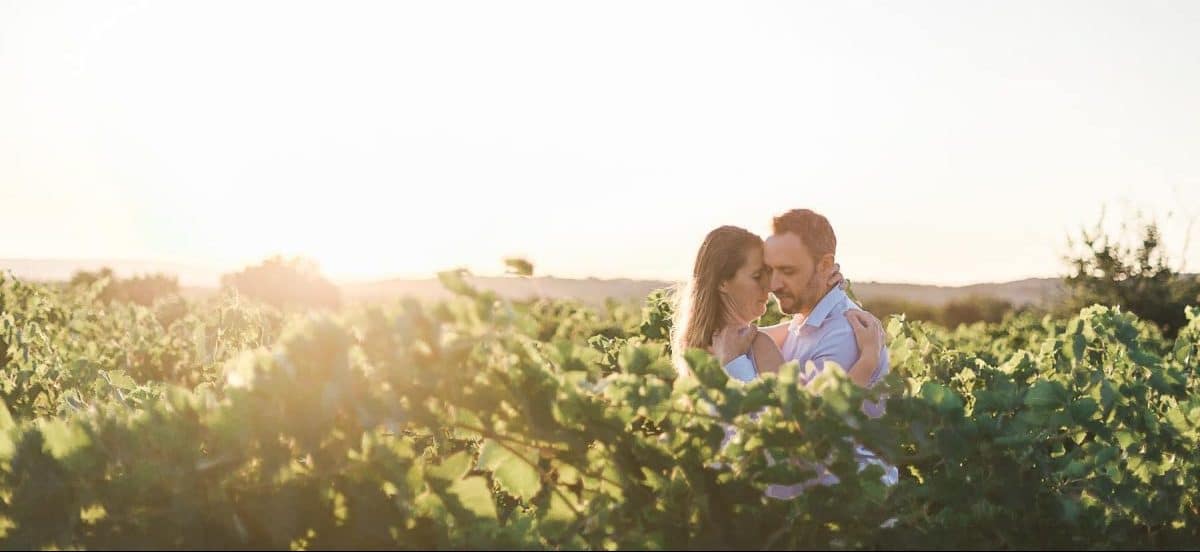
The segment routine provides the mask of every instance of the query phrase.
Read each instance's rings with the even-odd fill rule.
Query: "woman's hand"
[[[753,325],[745,326],[730,325],[722,328],[714,333],[712,337],[712,351],[723,366],[739,356],[747,352],[758,332]]]
[[[860,352],[860,357],[849,374],[851,379],[860,386],[865,386],[877,369],[885,338],[881,323],[876,317],[863,310],[850,309],[846,311],[845,315],[850,323]]]
[[[848,280],[845,279],[840,271],[840,265],[836,262],[833,266],[832,272],[827,281],[827,285],[831,288],[835,285],[844,291],[848,285]]]
[[[871,351],[881,351],[884,340],[884,334],[881,323],[875,316],[863,310],[849,309],[844,313],[850,323],[860,350],[864,354]]]

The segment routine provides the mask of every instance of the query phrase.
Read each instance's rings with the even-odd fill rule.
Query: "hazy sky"
[[[421,276],[460,264],[493,274],[505,255],[526,255],[543,275],[684,279],[703,235],[718,224],[737,224],[764,233],[771,215],[793,207],[810,207],[829,216],[839,237],[839,260],[851,279],[957,284],[1059,274],[1068,233],[1096,220],[1105,202],[1114,223],[1138,208],[1166,218],[1168,250],[1181,262],[1187,218],[1200,216],[1200,2],[896,2],[864,3],[538,2],[306,3],[294,2],[30,2],[0,2],[0,257],[156,259],[232,268],[275,252],[311,255],[334,278]],[[1186,256],[1189,270],[1200,268],[1200,221]]]

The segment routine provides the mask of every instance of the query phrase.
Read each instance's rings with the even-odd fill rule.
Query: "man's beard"
[[[780,311],[785,314],[791,315],[795,314],[796,302],[794,297],[790,295],[782,295],[776,294],[776,299],[779,305]]]
[[[776,298],[779,304],[780,310],[785,314],[792,315],[799,314],[804,307],[812,308],[820,297],[824,294],[820,288],[820,282],[816,282],[817,276],[817,270],[815,266],[813,271],[803,288],[799,297],[791,294],[787,294],[781,295],[776,292]]]

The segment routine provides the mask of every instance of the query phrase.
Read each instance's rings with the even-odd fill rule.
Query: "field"
[[[1066,319],[1023,314],[948,330],[895,316],[886,319],[892,374],[869,393],[830,372],[805,389],[796,385],[796,365],[747,386],[729,380],[707,353],[687,352],[695,378],[677,378],[669,359],[670,302],[657,291],[640,307],[595,307],[568,300],[513,301],[475,289],[458,273],[444,273],[445,301],[356,305],[337,311],[285,312],[227,293],[196,300],[162,299],[150,307],[97,301],[98,289],[59,288],[6,279],[0,282],[0,534],[5,548],[843,548],[1196,548],[1200,537],[1200,308],[1189,308],[1188,325],[1173,339],[1121,309],[1096,304]],[[841,480],[787,501],[764,498],[766,485],[807,480],[820,460]],[[885,487],[876,466],[859,472],[850,450],[857,441],[900,469],[899,483]],[[864,399],[887,397],[887,415],[869,419],[857,407]],[[722,449],[726,423],[739,435]]]

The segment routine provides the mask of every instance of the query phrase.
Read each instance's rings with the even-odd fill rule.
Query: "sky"
[[[107,258],[156,260],[233,269],[275,254],[309,256],[330,276],[343,281],[425,276],[460,265],[481,274],[500,273],[506,256],[524,256],[540,275],[684,279],[700,243],[710,229],[731,223],[765,235],[772,215],[803,206],[827,215],[838,236],[838,262],[851,280],[958,285],[1061,275],[1068,237],[1104,217],[1110,232],[1139,213],[1160,220],[1175,268],[1200,268],[1200,210],[1200,2],[446,2],[73,2],[0,0],[0,258]]]

